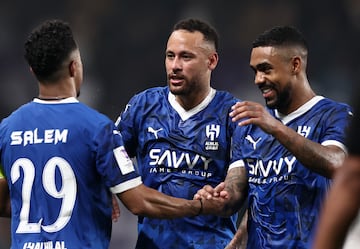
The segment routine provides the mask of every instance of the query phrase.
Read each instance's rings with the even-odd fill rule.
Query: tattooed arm
[[[215,215],[225,216],[229,216],[239,211],[239,209],[245,204],[246,196],[247,198],[248,184],[247,175],[245,167],[234,167],[228,171],[225,181],[221,183],[214,188],[209,185],[206,185],[195,194],[194,199],[201,199],[199,198],[211,199],[220,197],[220,199],[224,199],[224,205],[222,210],[219,214],[218,210],[213,210]],[[230,243],[229,243],[225,249],[240,249],[246,247],[247,239],[247,210],[244,215],[237,231]]]
[[[211,199],[214,197],[220,197],[225,200],[222,212],[219,214],[215,209],[214,215],[229,216],[237,212],[243,204],[246,199],[248,186],[247,183],[247,175],[245,167],[234,167],[228,171],[225,181],[220,184],[214,188],[209,185],[206,185],[195,194],[194,199],[201,199],[199,198]]]

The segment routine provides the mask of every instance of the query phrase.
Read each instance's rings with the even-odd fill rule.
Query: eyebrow
[[[262,62],[264,63],[260,63],[255,66],[250,65],[251,68],[256,71],[264,71],[270,69],[274,68],[273,67],[270,63],[266,62]]]

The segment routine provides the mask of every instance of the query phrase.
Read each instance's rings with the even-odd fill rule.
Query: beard
[[[175,95],[184,96],[190,95],[192,92],[196,91],[196,82],[192,81],[189,81],[186,77],[182,77],[182,83],[178,85],[172,84],[171,85],[170,80],[168,76],[168,84],[170,92]]]
[[[266,106],[270,109],[275,109],[282,110],[287,109],[291,101],[291,88],[290,84],[286,84],[288,85],[280,92],[279,90],[274,88],[274,89],[276,92],[277,93],[275,98],[273,99],[265,99]]]

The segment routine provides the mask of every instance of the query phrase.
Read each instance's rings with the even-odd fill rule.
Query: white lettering
[[[179,158],[177,158],[177,155],[175,151],[172,151],[172,155],[173,165],[174,168],[179,168],[180,164],[181,164],[185,157],[185,154],[183,153],[181,153]]]
[[[56,144],[60,142],[65,143],[67,142],[68,130],[66,129],[62,130],[56,129],[50,129],[44,130],[43,135],[38,134],[38,128],[37,128],[33,130],[21,131],[13,131],[10,136],[11,137],[11,141],[10,145],[21,145],[25,146],[31,144],[41,144],[39,143],[52,144],[50,143]]]
[[[22,142],[22,131],[15,131],[11,133],[11,141],[10,145],[20,145]]]
[[[199,165],[199,163],[202,163],[204,170],[208,170],[209,166],[209,164],[212,160],[211,158],[207,158],[199,155],[192,156],[188,153],[181,152],[183,153],[178,154],[174,151],[166,150],[162,152],[161,149],[151,149],[149,152],[149,157],[151,160],[149,164],[153,166],[164,166],[164,165],[171,168],[175,168],[177,169],[182,165],[184,165],[190,169],[192,169],[197,165]]]
[[[28,143],[34,143],[32,142],[33,140],[34,135],[33,137],[33,131],[25,131],[23,137],[24,143],[23,141],[25,147]]]
[[[281,158],[278,160],[270,160],[266,162],[265,162],[261,160],[247,159],[247,164],[249,168],[249,174],[252,175],[257,176],[268,177],[274,174],[277,176],[281,174],[281,172],[288,174],[288,173],[292,172],[294,163],[296,162],[296,157],[284,157],[286,158]]]
[[[67,249],[67,247],[65,245],[65,241],[54,241],[56,242],[51,241],[48,241],[44,242],[28,242],[24,243],[23,248],[24,249]]]

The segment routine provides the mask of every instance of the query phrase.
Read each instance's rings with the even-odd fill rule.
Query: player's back
[[[12,216],[12,248],[60,248],[64,249],[81,248],[107,248],[111,232],[111,218],[110,194],[102,180],[96,165],[98,158],[97,144],[101,144],[107,139],[105,129],[112,128],[111,121],[94,110],[78,102],[75,98],[71,98],[65,103],[56,103],[36,101],[26,104],[2,121],[0,128],[1,150],[1,161],[10,187]]]

